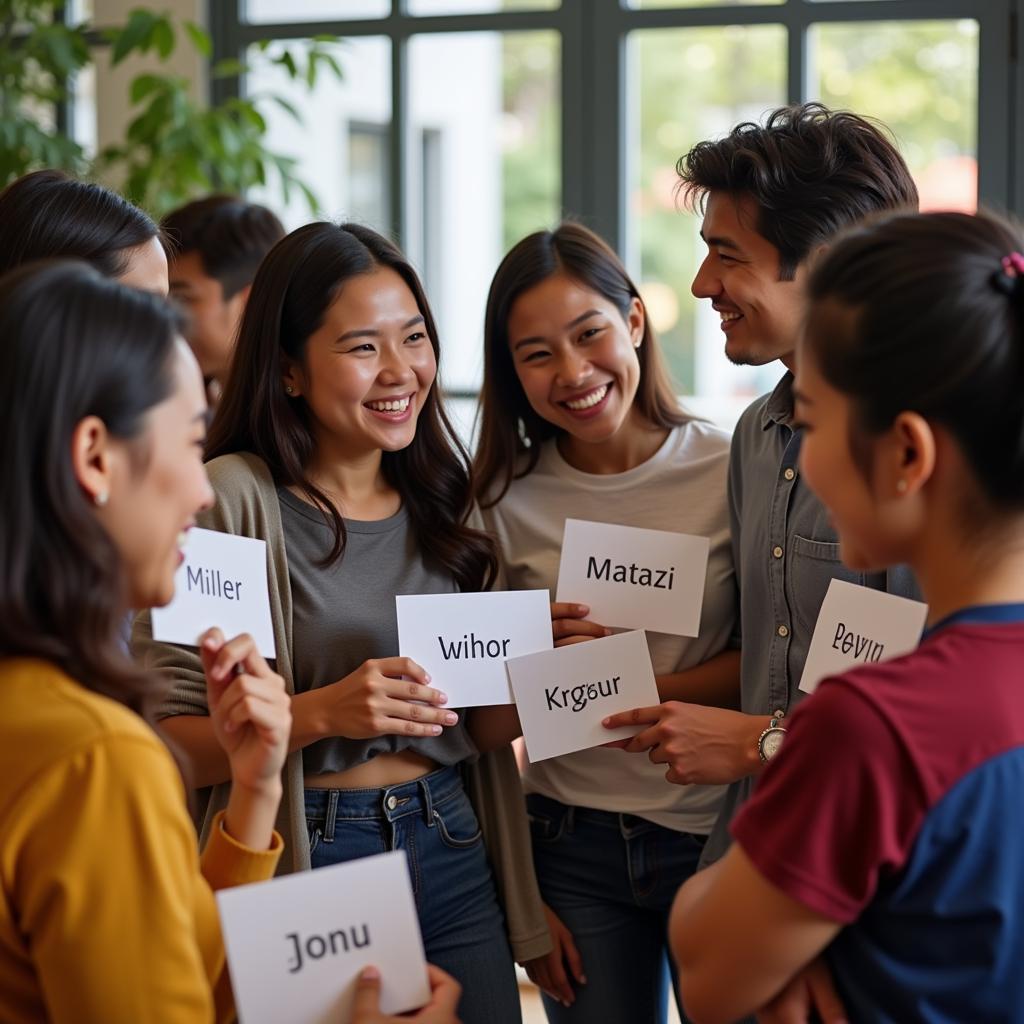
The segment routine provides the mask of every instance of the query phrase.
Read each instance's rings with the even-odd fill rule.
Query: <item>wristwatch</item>
[[[781,725],[781,721],[784,717],[784,711],[777,711],[773,716],[769,725],[760,735],[758,742],[758,752],[761,762],[766,762],[773,758],[781,748],[786,735],[787,730]]]

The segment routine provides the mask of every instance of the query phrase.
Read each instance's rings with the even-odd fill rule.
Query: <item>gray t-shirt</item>
[[[332,547],[334,533],[321,512],[283,488],[278,489],[285,537],[293,610],[293,668],[296,693],[335,683],[352,672],[367,660],[395,656],[399,654],[395,595],[453,593],[458,587],[447,572],[426,564],[405,510],[381,521],[345,520],[347,542],[341,558],[327,568],[319,564]],[[360,741],[336,736],[318,741],[303,749],[303,763],[306,776],[347,770],[382,753],[412,750],[448,767],[477,754],[466,730],[464,715],[457,726],[446,727],[439,737],[412,738],[393,734]]]

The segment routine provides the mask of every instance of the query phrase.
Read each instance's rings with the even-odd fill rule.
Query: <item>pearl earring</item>
[[[287,386],[286,386],[285,390],[288,395],[292,395],[293,393],[293,387],[289,385]]]
[[[97,493],[94,497],[94,504],[98,507],[103,507],[107,505],[109,499],[109,495],[108,491],[104,490]]]
[[[896,489],[898,493],[902,494],[906,492],[908,487],[908,482],[904,479],[899,479],[896,484]]]

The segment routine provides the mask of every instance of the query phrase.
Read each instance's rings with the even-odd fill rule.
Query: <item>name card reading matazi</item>
[[[799,686],[800,691],[813,693],[824,678],[841,673],[858,664],[879,662],[910,652],[917,647],[926,621],[927,604],[833,578],[820,610]]]
[[[265,541],[197,528],[188,530],[184,551],[184,560],[176,572],[174,598],[166,607],[152,609],[153,638],[160,641],[195,646],[202,633],[214,626],[219,627],[227,638],[248,632],[254,639],[259,652],[266,658],[276,657],[269,599]]]
[[[240,1024],[346,1024],[350,1021],[356,980],[364,966],[374,965],[381,971],[381,1012],[392,1016],[427,1004],[430,994],[424,950],[404,851],[394,851],[259,883],[222,890],[216,893]]]
[[[675,635],[698,636],[710,545],[707,537],[569,519],[565,523],[556,601],[588,604],[591,620],[606,626],[646,629]]]
[[[603,727],[602,720],[609,714],[657,704],[660,700],[644,631],[631,631],[508,660],[507,670],[516,701],[529,759],[533,762],[632,736],[641,728],[632,726],[611,730]]]
[[[505,659],[553,647],[549,594],[547,590],[526,591],[397,596],[396,601],[400,654],[414,660],[431,675],[431,684],[447,693],[450,708],[513,703],[505,668]]]

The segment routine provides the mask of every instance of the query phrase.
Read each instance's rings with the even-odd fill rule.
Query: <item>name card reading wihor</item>
[[[219,891],[217,899],[240,1024],[346,1024],[350,1021],[355,983],[363,966],[376,965],[382,975],[381,1012],[394,1015],[423,1006],[430,998],[424,951],[404,851],[395,851],[263,882]]]
[[[400,653],[421,665],[431,676],[431,684],[447,693],[449,707],[465,707],[511,703],[513,699],[504,667],[506,658],[553,648],[549,593],[545,590],[528,591],[397,596],[396,601]]]
[[[219,627],[228,638],[244,632],[252,635],[261,654],[267,658],[274,658],[276,654],[269,599],[265,541],[197,528],[188,531],[182,564],[175,573],[175,597],[166,607],[152,609],[152,627],[154,640],[195,646],[200,635],[213,626]]]
[[[640,727],[629,727],[613,730],[605,729],[601,722],[609,714],[660,703],[646,636],[643,631],[631,631],[508,660],[507,671],[515,697],[529,759],[533,762],[635,735]]]
[[[589,605],[591,620],[610,627],[641,628],[675,635],[698,636],[710,545],[707,537],[569,519],[565,523],[556,600]]]
[[[914,650],[918,646],[927,616],[926,604],[833,578],[819,613],[799,687],[804,692],[813,693],[824,678],[841,673],[856,665],[887,660]]]

